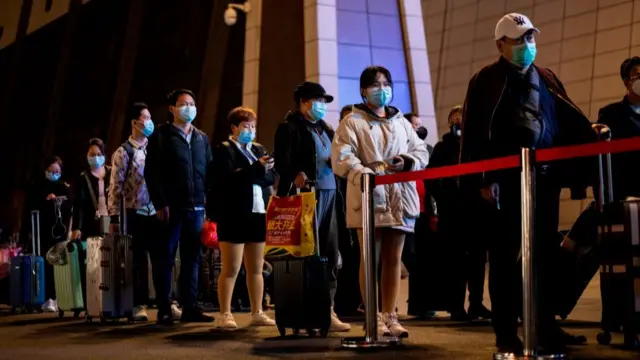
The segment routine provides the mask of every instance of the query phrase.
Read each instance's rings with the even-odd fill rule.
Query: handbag
[[[318,251],[316,248],[314,225],[315,208],[316,204],[315,193],[311,192],[307,192],[296,195],[284,197],[272,196],[266,210],[266,227],[265,256],[270,257],[283,256],[289,254],[295,256],[308,256],[312,255]]]
[[[95,218],[99,223],[99,230],[101,234],[108,234],[110,226],[110,216],[103,216],[99,215],[98,210],[98,202],[90,180],[86,172],[85,171],[84,175],[89,191],[95,210]]]

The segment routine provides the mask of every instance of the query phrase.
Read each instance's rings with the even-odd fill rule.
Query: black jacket
[[[613,189],[614,199],[623,199],[629,196],[640,197],[640,176],[637,171],[637,165],[640,164],[640,152],[631,152],[627,153],[612,154]],[[600,109],[599,114],[598,123],[606,125],[610,128],[613,139],[620,139],[640,136],[640,114],[633,111],[626,96],[621,101],[610,104]]]
[[[275,181],[276,175],[273,170],[266,172],[260,161],[255,161],[252,165],[234,142],[224,141],[223,143],[215,147],[210,171],[217,175],[211,178],[209,186],[210,191],[207,204],[207,214],[212,221],[242,227],[247,217],[251,215],[253,207],[253,185],[261,185],[265,208],[268,204],[271,193],[271,187]],[[253,143],[250,150],[258,160],[266,154],[265,148],[257,143]]]
[[[100,232],[100,222],[95,217],[97,210],[92,199],[85,176],[85,172],[88,176],[97,202],[99,195],[99,180],[92,174],[90,170],[84,170],[76,181],[75,188],[75,192],[73,210],[73,230],[80,230],[83,238],[102,235]],[[108,198],[108,190],[110,182],[110,178],[111,167],[105,166],[104,186],[105,202]]]
[[[49,247],[60,241],[66,241],[69,222],[71,216],[72,200],[69,185],[61,180],[53,182],[42,177],[37,180],[31,187],[28,192],[26,202],[25,211],[23,216],[22,227],[23,238],[28,240],[25,244],[30,248],[32,239],[28,236],[31,232],[31,211],[35,210],[39,211],[40,220],[41,254],[45,254]],[[56,211],[55,200],[45,200],[49,194],[53,194],[57,197],[65,196],[68,199],[62,202],[59,215]]]
[[[315,180],[316,174],[316,150],[313,136],[309,129],[308,121],[298,111],[288,113],[284,122],[279,125],[276,131],[274,146],[274,154],[276,170],[280,177],[277,192],[278,196],[286,196],[291,194],[292,185],[298,173],[304,172],[311,181]],[[332,142],[335,133],[333,129],[322,120],[313,124],[324,131]]]
[[[511,66],[502,56],[498,61],[481,69],[470,80],[463,110],[463,116],[460,161],[465,162],[481,160],[516,154],[520,148],[511,142],[510,122],[519,104],[515,104],[511,92],[510,76]],[[561,82],[551,70],[533,65],[540,75],[540,80],[545,82],[555,102],[555,109],[558,126],[557,146],[585,143],[597,141],[597,137],[588,118],[582,112],[569,98]],[[593,178],[587,176],[592,170],[593,162],[584,159],[557,162],[555,166],[560,172],[558,178],[562,180],[561,186],[579,190],[576,194],[583,195],[585,187],[592,184]],[[504,172],[496,172],[473,176],[466,176],[461,179],[466,190],[480,187],[482,183],[499,182]]]
[[[161,209],[167,206],[178,209],[192,209],[196,207],[204,207],[207,182],[207,170],[212,161],[211,149],[207,135],[193,126],[190,143],[186,141],[183,133],[174,125],[167,123],[158,127],[148,142],[145,169],[145,179],[152,203],[156,209]]]

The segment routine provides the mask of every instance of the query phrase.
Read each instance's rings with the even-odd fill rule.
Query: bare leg
[[[395,313],[398,292],[400,287],[402,263],[401,259],[405,236],[405,234],[400,231],[389,229],[385,229],[383,233],[383,240],[381,241],[382,267],[381,287],[382,303],[381,309],[383,313]]]
[[[264,241],[259,243],[249,243],[245,244],[244,257],[244,263],[246,271],[246,280],[251,306],[251,312],[255,314],[262,311],[262,302],[264,291],[264,280],[262,275],[264,260],[264,249],[265,245]]]
[[[221,241],[220,244],[222,268],[218,280],[218,296],[220,307],[220,314],[231,313],[231,300],[237,276],[242,263],[244,244],[237,244]]]

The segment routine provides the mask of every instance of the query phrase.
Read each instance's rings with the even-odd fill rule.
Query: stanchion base
[[[495,353],[493,357],[494,360],[537,360],[560,359],[566,359],[566,354],[547,354],[525,355],[520,355],[512,353]]]
[[[342,339],[341,347],[347,349],[356,349],[379,348],[383,348],[388,347],[397,346],[401,345],[401,340],[397,337],[379,337],[377,341],[369,341],[364,337],[351,337]]]

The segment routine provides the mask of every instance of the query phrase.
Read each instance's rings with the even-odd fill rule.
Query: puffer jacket
[[[367,109],[365,105],[355,105],[352,112],[343,119],[335,134],[332,147],[332,166],[336,175],[347,179],[347,227],[352,228],[362,228],[362,201],[361,182],[362,174],[374,172],[367,166],[373,163],[383,161],[390,163],[395,156],[402,156],[405,164],[404,171],[414,171],[424,169],[428,163],[429,154],[426,147],[398,109],[389,106],[386,118],[380,118]],[[380,186],[374,188],[375,227],[384,227],[407,226],[403,222],[403,218],[418,218],[420,211],[419,197],[414,181]]]

